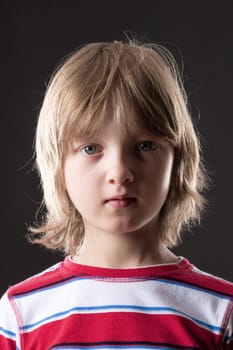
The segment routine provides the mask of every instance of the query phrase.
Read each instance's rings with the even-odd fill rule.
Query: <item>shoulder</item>
[[[220,332],[224,338],[224,342],[229,343],[233,340],[233,283],[201,270],[191,263],[185,258],[182,267],[178,272],[178,273],[171,276],[168,282],[174,286],[174,292],[179,301],[179,306],[184,307],[186,315],[190,313],[196,316],[192,318],[196,320],[201,320],[202,325],[207,325],[207,328],[213,330],[215,333]]]
[[[27,311],[33,309],[37,314],[42,307],[48,308],[48,304],[44,303],[45,297],[41,298],[41,292],[42,290],[47,292],[52,286],[58,284],[62,280],[69,278],[69,273],[63,266],[63,261],[53,266],[9,288],[0,300],[0,345],[2,341],[11,344],[12,349],[18,346],[15,345],[18,340],[17,336],[20,325],[22,325],[25,315],[32,314]],[[37,294],[39,297],[35,302],[35,298]],[[34,318],[34,312],[32,316]]]
[[[25,280],[18,283],[12,286],[8,289],[7,294],[10,299],[18,296],[32,293],[38,291],[38,290],[48,288],[58,283],[62,280],[68,278],[68,274],[66,270],[64,269],[63,265],[63,261],[60,262],[52,266],[41,272],[30,277]]]
[[[192,264],[192,269],[191,280],[201,287],[206,289],[207,290],[215,292],[233,298],[233,283],[222,278],[209,273],[204,271],[193,265]]]
[[[191,288],[195,288],[200,289],[206,292],[207,293],[219,295],[219,297],[225,297],[231,299],[233,298],[233,283],[224,279],[204,271],[200,269],[194,265],[190,264],[190,269],[189,269],[183,274],[182,279],[183,277],[183,282],[188,284]]]

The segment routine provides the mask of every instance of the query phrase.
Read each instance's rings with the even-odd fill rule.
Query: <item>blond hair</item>
[[[176,64],[171,54],[163,47],[153,44],[143,44],[132,41],[128,42],[105,42],[88,44],[70,55],[54,74],[50,81],[39,116],[36,135],[36,159],[43,189],[46,212],[40,226],[32,229],[31,240],[52,249],[58,249],[63,251],[67,254],[74,254],[78,246],[82,243],[84,229],[81,216],[69,198],[65,188],[63,168],[67,142],[73,138],[86,133],[94,134],[104,125],[107,119],[114,119],[122,129],[127,130],[134,122],[151,131],[166,137],[174,149],[174,163],[170,189],[167,198],[159,216],[161,227],[161,239],[169,248],[177,244],[183,227],[189,228],[192,223],[199,222],[204,203],[202,192],[206,185],[206,175],[200,156],[200,145],[188,109],[186,96]]]

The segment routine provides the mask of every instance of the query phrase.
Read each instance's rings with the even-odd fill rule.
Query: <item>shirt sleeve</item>
[[[231,316],[230,314],[228,325],[227,324],[224,340],[224,344],[222,348],[224,350],[233,350],[233,308],[231,311]]]
[[[0,301],[0,349],[3,350],[20,350],[19,339],[19,335],[16,317],[13,310],[8,297],[7,293],[5,293]]]

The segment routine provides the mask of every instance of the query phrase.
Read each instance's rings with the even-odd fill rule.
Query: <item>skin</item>
[[[174,157],[173,149],[166,140],[135,126],[131,128],[129,133],[124,133],[110,121],[95,138],[84,138],[70,144],[64,163],[64,174],[66,188],[72,202],[82,216],[85,229],[84,241],[80,249],[73,258],[76,262],[87,265],[124,268],[176,262],[177,258],[160,240],[160,231],[158,219],[160,211],[166,199],[169,190]]]

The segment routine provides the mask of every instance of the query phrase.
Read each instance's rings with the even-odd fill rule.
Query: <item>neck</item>
[[[105,233],[97,234],[89,231],[87,231],[82,245],[73,259],[75,262],[86,265],[113,268],[125,268],[145,266],[177,262],[178,258],[157,238],[155,234],[143,233],[131,233],[117,234]]]

